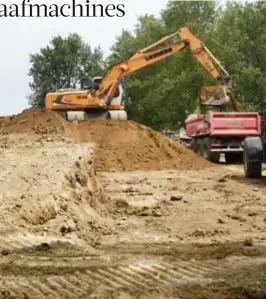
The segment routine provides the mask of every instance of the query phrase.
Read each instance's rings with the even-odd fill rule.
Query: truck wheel
[[[199,138],[195,140],[196,142],[196,152],[199,156],[203,156],[203,143],[202,138]]]
[[[208,138],[204,138],[203,143],[203,157],[207,160],[209,160],[210,156],[210,149],[209,142]]]
[[[196,142],[195,138],[193,138],[190,145],[190,149],[194,152],[196,152]]]
[[[244,159],[244,165],[245,177],[248,178],[259,178],[261,177],[262,169],[262,164],[259,162],[248,162],[248,161]]]
[[[257,137],[250,137],[245,139],[244,144],[244,152],[243,154],[245,178],[260,178],[262,175],[263,150],[261,139]]]
[[[220,153],[218,152],[211,152],[211,142],[210,138],[206,137],[203,140],[203,157],[207,160],[214,163],[218,163],[220,159]]]

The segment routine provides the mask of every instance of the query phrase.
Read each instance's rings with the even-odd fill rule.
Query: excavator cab
[[[102,77],[92,77],[94,78],[90,78],[82,79],[81,82],[81,89],[86,90],[87,90],[93,94],[95,94],[96,91],[100,90],[101,85]],[[119,96],[120,92],[119,87],[116,91],[115,95],[114,93],[114,98],[120,97]],[[125,87],[123,84],[123,89],[124,91]]]
[[[89,77],[91,78],[86,78],[81,80],[81,89],[85,89],[90,91],[94,91],[99,90],[101,81],[102,79],[102,77],[95,77],[93,78]]]
[[[83,89],[90,90],[92,86],[92,78],[83,78],[81,81],[81,89]]]
[[[78,120],[103,119],[112,119],[127,120],[127,115],[126,111],[122,110],[110,110],[108,111],[104,109],[93,109],[85,109],[82,111],[67,111],[67,120],[70,121]],[[120,83],[113,97],[109,103],[113,106],[122,106],[126,107],[129,101],[127,95],[126,88],[124,82],[120,82]],[[91,78],[82,80],[81,86],[83,90],[88,90],[92,95],[101,89],[102,77],[95,77]]]

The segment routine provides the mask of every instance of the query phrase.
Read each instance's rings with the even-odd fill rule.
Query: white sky
[[[91,0],[90,3],[114,4],[125,4],[126,15],[121,18],[19,18],[0,18],[0,34],[1,38],[0,53],[0,89],[1,93],[0,104],[0,115],[9,115],[19,113],[24,109],[28,107],[27,95],[30,91],[28,84],[30,78],[27,74],[30,67],[29,60],[29,54],[37,52],[48,44],[52,36],[59,34],[66,37],[69,33],[77,32],[87,43],[94,47],[100,44],[105,53],[107,53],[122,29],[132,29],[137,21],[137,16],[142,15],[146,13],[158,15],[161,9],[166,6],[167,0]],[[31,0],[30,3],[63,4],[71,3],[71,0]],[[2,0],[0,4],[20,4],[23,0]],[[81,0],[76,3],[85,3],[85,0]]]

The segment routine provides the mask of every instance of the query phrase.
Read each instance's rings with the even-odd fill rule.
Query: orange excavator
[[[185,27],[175,33],[162,39],[147,47],[138,51],[129,59],[118,63],[112,66],[108,69],[103,77],[96,77],[82,82],[81,89],[69,90],[61,90],[47,94],[45,101],[46,108],[60,113],[66,120],[113,119],[127,120],[127,114],[125,110],[128,103],[128,99],[124,83],[124,79],[137,71],[155,63],[163,60],[185,49],[190,50],[193,55],[213,78],[219,81],[224,88],[224,100],[220,98],[210,97],[206,98],[206,89],[202,102],[204,105],[204,101],[209,105],[211,100],[211,104],[215,104],[215,100],[220,106],[228,97],[227,87],[231,87],[231,77],[205,45]],[[235,111],[237,109],[234,102]]]

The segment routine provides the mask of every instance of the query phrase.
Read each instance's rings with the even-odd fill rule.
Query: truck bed
[[[199,135],[204,135],[225,137],[236,136],[234,137],[255,136],[260,136],[261,132],[261,118],[259,113],[253,112],[213,112],[203,115],[191,115],[187,118],[186,123],[186,131],[187,135],[191,137]]]

